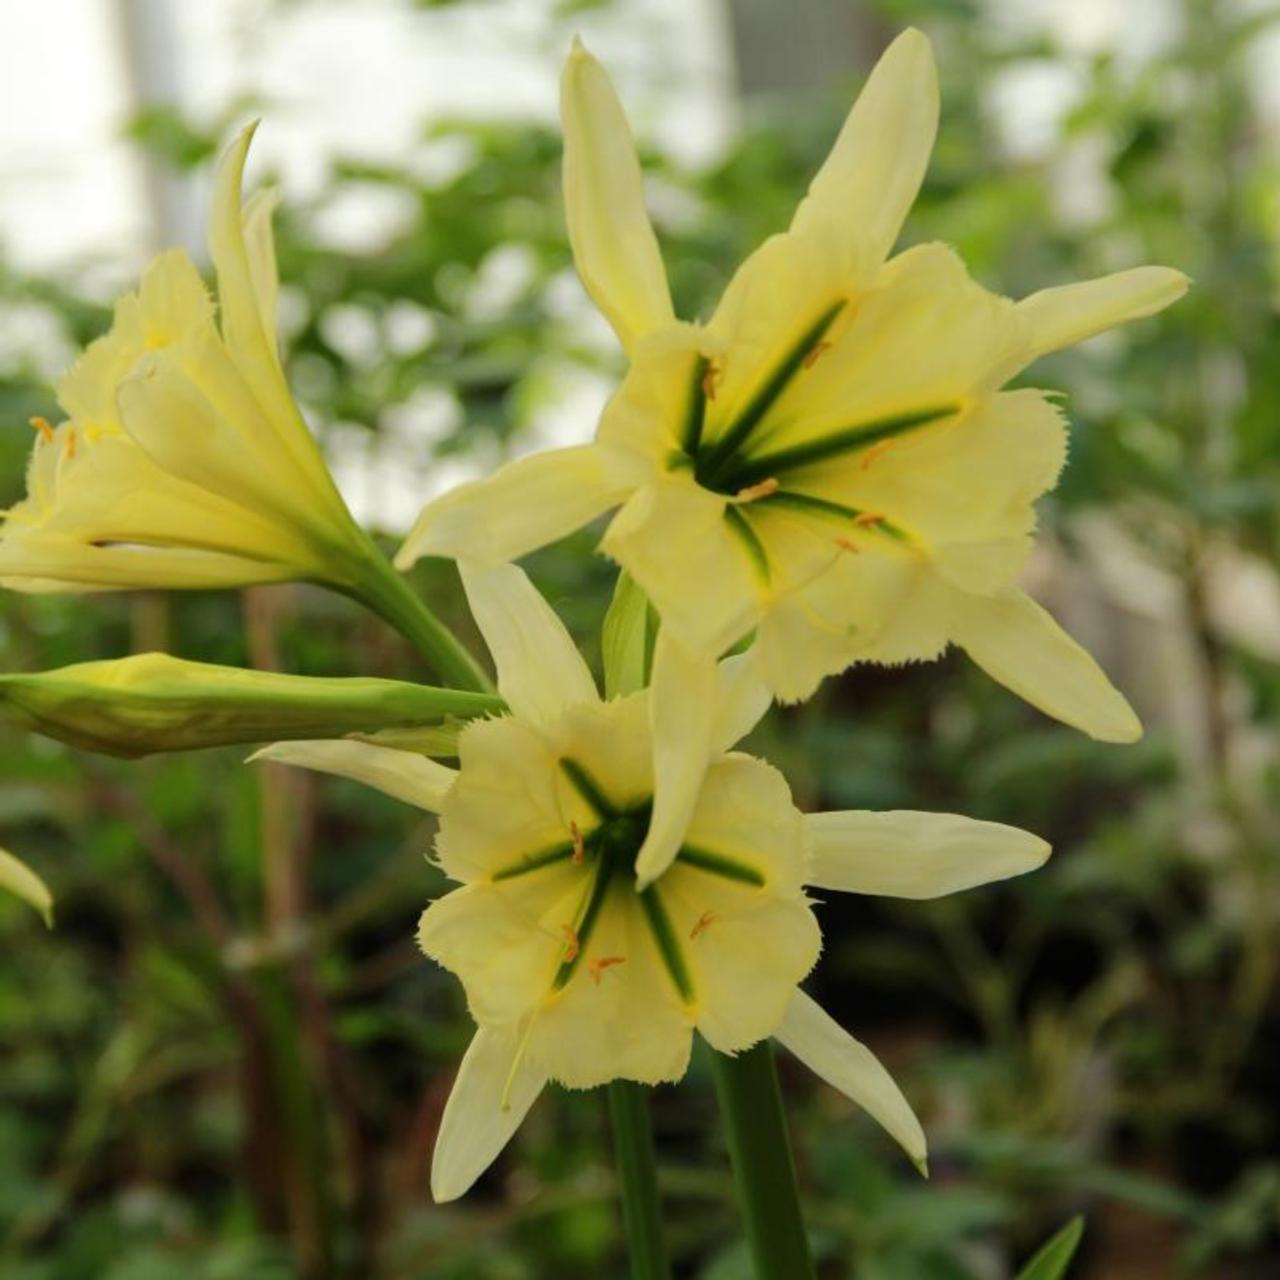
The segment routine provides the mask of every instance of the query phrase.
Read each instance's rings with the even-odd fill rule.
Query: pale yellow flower
[[[284,380],[276,345],[277,278],[271,223],[274,196],[263,191],[241,206],[242,172],[253,129],[246,129],[223,158],[216,177],[210,245],[218,283],[217,313],[194,265],[180,249],[161,254],[146,270],[139,289],[118,301],[111,330],[89,346],[56,388],[66,420],[56,427],[38,418],[26,498],[6,513],[0,537],[0,583],[24,591],[79,591],[142,587],[221,587],[288,579],[313,579],[348,589],[372,553],[338,493]]]
[[[896,40],[874,71],[788,230],[769,239],[744,263],[706,324],[675,320],[628,127],[603,69],[578,45],[564,72],[565,192],[569,230],[580,275],[631,357],[630,371],[604,411],[595,443],[532,456],[428,505],[400,553],[401,568],[425,553],[489,562],[514,559],[619,506],[602,544],[649,595],[669,632],[691,653],[715,656],[755,630],[754,661],[773,694],[786,701],[808,697],[822,678],[860,660],[893,663],[936,657],[949,643],[962,647],[988,673],[1049,714],[1104,740],[1129,741],[1141,733],[1137,719],[1094,662],[1017,584],[1035,532],[1034,500],[1054,485],[1065,455],[1062,415],[1041,391],[1000,388],[1039,356],[1169,305],[1188,285],[1178,271],[1145,267],[1011,301],[975,284],[953,250],[928,243],[887,258],[922,179],[938,121],[936,72],[927,38],[910,30]]]
[[[715,1049],[733,1055],[771,1035],[874,1116],[920,1165],[925,1157],[925,1137],[907,1102],[878,1060],[798,989],[820,954],[820,933],[805,889],[833,889],[925,899],[1030,870],[1049,854],[1044,841],[1014,828],[947,815],[912,813],[800,813],[775,768],[729,748],[758,720],[770,701],[743,657],[728,659],[715,672],[711,740],[693,772],[693,799],[680,819],[675,858],[653,875],[639,868],[651,816],[664,808],[670,769],[656,753],[648,690],[605,701],[560,622],[517,568],[461,566],[475,618],[491,649],[510,716],[472,722],[460,731],[458,771],[403,751],[351,741],[278,744],[265,757],[358,778],[441,815],[436,850],[444,872],[461,885],[428,907],[419,930],[424,950],[460,977],[478,1028],[445,1111],[432,1169],[433,1195],[441,1201],[461,1195],[502,1149],[547,1081],[581,1089],[623,1078],[649,1083],[679,1079],[686,1069],[695,1030]]]

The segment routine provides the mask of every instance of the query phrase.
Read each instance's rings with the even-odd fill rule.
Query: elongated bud
[[[12,709],[29,728],[76,747],[124,757],[216,746],[293,739],[328,738],[437,725],[445,719],[465,719],[504,709],[498,696],[449,690],[378,678],[322,678],[254,671],[182,660],[158,652],[120,659],[79,664],[41,673],[0,676],[0,702]]]

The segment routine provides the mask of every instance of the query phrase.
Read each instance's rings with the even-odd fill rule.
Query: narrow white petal
[[[1182,297],[1189,287],[1190,280],[1180,271],[1158,266],[1145,266],[1086,281],[1040,291],[1019,302],[1015,311],[1026,323],[1029,342],[1035,356],[1073,345],[1112,327],[1157,313]]]
[[[630,351],[645,334],[674,318],[662,256],[645,207],[642,173],[625,115],[605,71],[577,40],[562,73],[561,105],[564,136],[564,196],[569,234],[578,271],[589,294],[616,331],[625,349]]]
[[[249,756],[249,762],[268,761],[307,768],[315,771],[358,781],[404,802],[434,813],[440,812],[446,794],[457,777],[457,771],[418,754],[351,739],[276,742]]]
[[[712,737],[712,752],[717,753],[729,750],[752,730],[767,712],[772,701],[772,695],[760,677],[758,665],[751,654],[743,653],[722,660],[718,665],[718,703]]]
[[[926,1173],[927,1142],[921,1125],[892,1077],[871,1051],[841,1028],[819,1005],[797,989],[778,1030],[774,1032],[774,1037],[822,1079],[868,1112],[900,1145],[921,1172]]]
[[[1058,626],[1047,612],[1023,593],[1016,592],[989,598],[967,598],[954,619],[953,639],[993,678],[1047,714],[1101,741],[1123,743],[1137,741],[1143,730],[1133,710],[1090,655]]]
[[[637,886],[643,889],[669,868],[684,840],[713,750],[719,680],[716,662],[709,656],[687,652],[662,629],[656,644],[650,696],[650,713],[653,737],[654,799],[649,831],[636,860]]]
[[[824,889],[916,899],[934,898],[1033,870],[1047,859],[1051,847],[1041,838],[1012,826],[945,813],[844,811],[806,815],[806,821],[813,839],[813,862],[806,883]]]
[[[483,566],[463,561],[458,566],[472,612],[495,662],[499,690],[515,714],[545,724],[571,705],[600,701],[593,677],[567,630],[524,572],[514,565]]]
[[[431,1193],[437,1204],[462,1196],[495,1159],[516,1131],[547,1081],[544,1076],[519,1059],[519,1042],[515,1033],[479,1028],[463,1059],[447,1103],[436,1142],[431,1171]]]
[[[853,107],[830,154],[811,185],[793,220],[792,229],[799,232],[814,230],[855,238],[870,251],[873,261],[882,260],[891,249],[922,182],[936,134],[939,108],[937,73],[929,41],[919,30],[907,29],[889,47],[872,72]]]
[[[459,487],[426,505],[395,559],[398,568],[405,570],[425,554],[490,563],[508,562],[564,537],[624,500],[639,482],[635,461],[617,451],[596,444],[546,451],[508,463],[491,476]]]

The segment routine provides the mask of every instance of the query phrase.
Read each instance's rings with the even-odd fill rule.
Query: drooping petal
[[[548,451],[510,462],[490,477],[460,487],[427,504],[394,560],[400,570],[409,569],[422,555],[436,555],[487,563],[506,563],[569,534],[624,500],[639,482],[634,463],[622,453],[593,444]]]
[[[716,657],[748,631],[758,618],[765,587],[749,549],[730,526],[725,499],[679,477],[647,485],[637,491],[610,524],[602,541],[602,549],[630,573],[650,598],[666,627],[687,647]]]
[[[569,234],[578,271],[589,294],[614,328],[628,352],[647,333],[674,318],[662,256],[645,207],[642,174],[622,107],[604,70],[576,39],[562,75],[561,104],[564,135],[564,195]]]
[[[1182,297],[1190,285],[1188,277],[1174,269],[1156,266],[1147,266],[1119,272],[1091,280],[1043,290],[1031,295],[1017,304],[1016,311],[1027,327],[1033,358],[1077,343],[1115,326],[1155,314]]]
[[[652,815],[648,832],[636,860],[637,888],[644,889],[668,868],[679,849],[700,794],[714,742],[719,674],[713,658],[703,654],[692,654],[664,631],[660,631],[656,647],[650,701],[654,762],[654,791]]]
[[[934,898],[1033,870],[1047,859],[1051,847],[1039,837],[1011,826],[944,813],[842,811],[806,815],[806,821],[813,840],[813,862],[806,882],[817,888],[916,899]]]
[[[248,757],[250,762],[267,761],[298,766],[360,782],[402,801],[433,813],[440,812],[445,796],[457,777],[457,771],[418,754],[350,739],[275,742]]]
[[[0,849],[0,887],[25,901],[39,913],[48,927],[53,927],[53,898],[45,882],[26,863],[4,849]]]
[[[1093,658],[1057,624],[1047,612],[1022,592],[1014,591],[998,597],[958,597],[953,625],[953,638],[987,674],[1047,714],[1099,740],[1120,743],[1134,742],[1141,736],[1141,724],[1123,696],[1114,687]]]
[[[499,689],[515,714],[545,725],[572,705],[600,701],[592,675],[563,624],[522,570],[511,564],[483,566],[461,560],[459,568],[472,612],[496,665]]]
[[[728,750],[749,733],[767,712],[772,700],[769,690],[760,676],[757,664],[752,655],[744,653],[722,660],[719,664],[719,685],[718,704],[712,738],[712,751],[717,753]]]
[[[437,1204],[453,1200],[465,1193],[505,1147],[545,1085],[545,1077],[520,1059],[516,1033],[480,1028],[463,1059],[444,1112],[436,1142],[431,1171],[431,1192]]]
[[[919,30],[907,29],[891,44],[872,72],[851,111],[832,150],[797,211],[791,228],[796,231],[830,228],[864,239],[877,259],[883,259],[891,249],[922,182],[936,134],[939,110],[937,73],[929,41]]]
[[[885,1068],[867,1047],[852,1037],[809,997],[797,989],[778,1030],[774,1032],[774,1037],[822,1079],[868,1112],[900,1145],[923,1174],[926,1170],[927,1143],[922,1127],[904,1096]]]

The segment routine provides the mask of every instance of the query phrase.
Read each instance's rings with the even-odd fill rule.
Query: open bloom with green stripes
[[[252,128],[228,149],[216,176],[211,238],[218,288],[218,313],[194,265],[182,250],[165,251],[145,271],[139,289],[118,301],[110,331],[90,345],[56,388],[66,420],[56,426],[38,418],[25,499],[5,513],[0,536],[0,583],[23,591],[83,591],[141,587],[204,588],[304,578],[346,585],[353,565],[370,559],[366,540],[348,512],[286,385],[276,346],[277,275],[271,225],[274,194],[261,191],[241,206],[242,175]]]
[[[618,506],[602,545],[648,593],[668,631],[692,652],[718,655],[755,629],[754,663],[777,698],[803,700],[822,678],[860,660],[892,663],[936,657],[949,642],[961,647],[992,676],[1049,714],[1104,740],[1131,740],[1141,731],[1134,715],[1094,662],[1016,583],[1033,541],[1035,499],[1053,486],[1065,458],[1062,415],[1042,391],[1000,389],[1035,358],[1171,304],[1188,286],[1180,272],[1150,266],[1042,292],[1016,303],[974,283],[951,248],[925,243],[888,258],[923,176],[937,127],[937,75],[926,37],[907,30],[879,62],[788,230],[769,239],[742,265],[707,323],[683,323],[675,317],[626,119],[602,68],[578,45],[569,57],[563,80],[564,180],[569,231],[580,276],[631,358],[630,371],[604,411],[595,443],[531,456],[427,506],[401,552],[402,568],[423,553],[494,562],[517,558]]]
[[[720,663],[712,738],[695,771],[694,796],[669,865],[646,881],[636,870],[647,832],[663,802],[666,767],[654,754],[648,690],[604,701],[566,631],[520,570],[510,566],[462,568],[473,612],[491,650],[510,715],[471,722],[460,731],[457,771],[420,755],[350,740],[276,744],[263,756],[357,778],[441,816],[436,854],[445,873],[461,885],[428,907],[419,926],[423,950],[461,978],[477,1029],[444,1114],[431,1176],[438,1201],[463,1194],[503,1148],[548,1080],[581,1089],[623,1078],[652,1084],[684,1075],[695,1031],[715,1049],[733,1055],[771,1035],[874,1116],[921,1166],[925,1136],[902,1094],[872,1053],[833,1022],[798,986],[818,960],[821,939],[808,888],[927,898],[1030,870],[1049,854],[1045,842],[1015,828],[943,814],[843,812],[804,816],[794,807],[785,779],[767,763],[729,749],[756,721],[770,702],[742,656]]]

